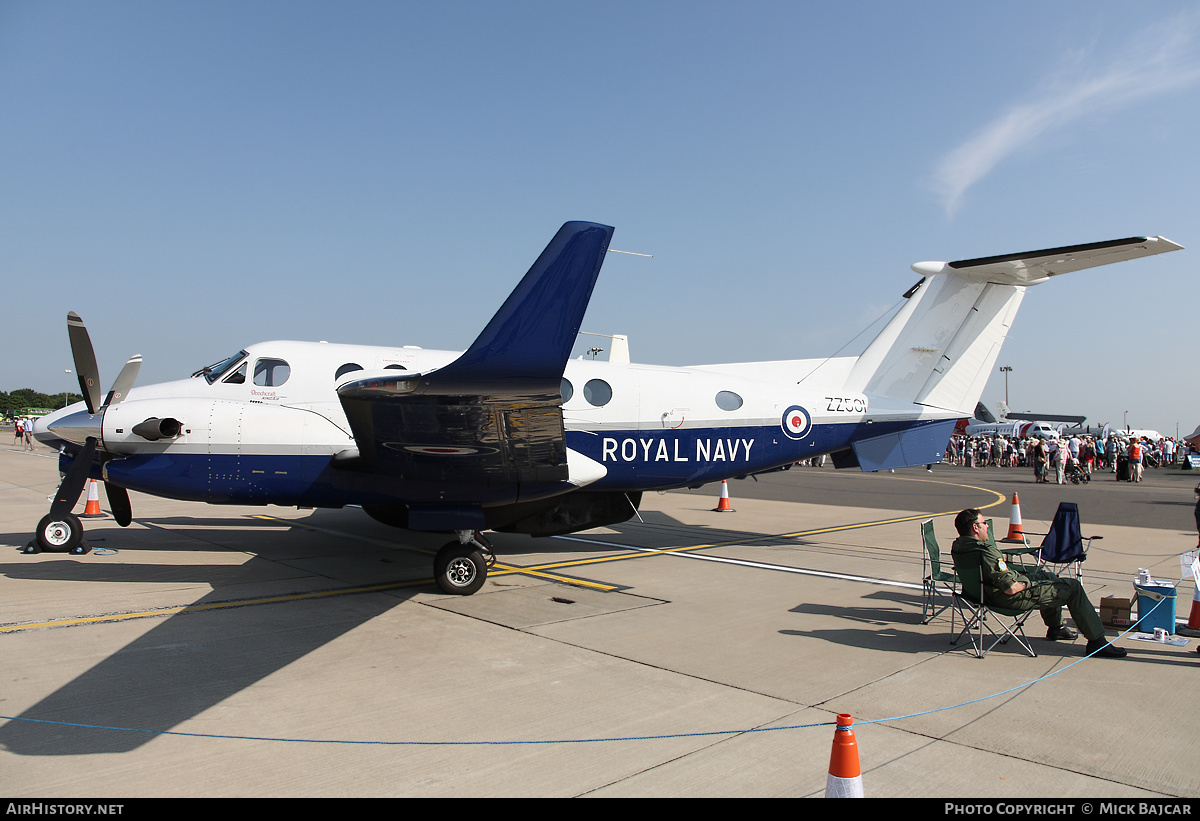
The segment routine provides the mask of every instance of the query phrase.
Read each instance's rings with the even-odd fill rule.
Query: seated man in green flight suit
[[[1066,605],[1079,629],[1087,639],[1086,654],[1112,658],[1125,657],[1126,651],[1107,642],[1103,626],[1080,582],[1075,579],[1063,579],[1046,571],[1031,569],[1018,571],[1009,567],[999,549],[989,540],[986,520],[978,509],[966,509],[956,516],[955,525],[960,537],[953,542],[952,553],[956,567],[972,567],[978,562],[985,603],[1006,609],[1021,611],[1039,609],[1047,628],[1047,640],[1072,640],[1078,635],[1063,623],[1062,606]]]

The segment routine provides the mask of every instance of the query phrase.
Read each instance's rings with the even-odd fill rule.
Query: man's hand
[[[1011,587],[1004,591],[1006,595],[1014,595],[1026,589],[1026,585],[1021,582],[1015,582]]]

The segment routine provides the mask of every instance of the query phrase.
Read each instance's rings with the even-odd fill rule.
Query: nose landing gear
[[[39,522],[34,539],[22,549],[22,553],[31,554],[42,552],[64,552],[79,556],[90,552],[90,548],[82,544],[83,528],[79,517],[72,513],[68,512],[61,515],[48,514]]]

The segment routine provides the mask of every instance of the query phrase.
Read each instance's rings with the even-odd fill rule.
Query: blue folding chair
[[[1065,571],[1071,571],[1076,578],[1082,579],[1082,563],[1087,557],[1087,551],[1092,540],[1104,537],[1098,536],[1085,538],[1081,536],[1081,528],[1077,503],[1061,502],[1058,507],[1048,532],[1042,542],[1039,554],[1040,565],[1045,569],[1060,575]]]

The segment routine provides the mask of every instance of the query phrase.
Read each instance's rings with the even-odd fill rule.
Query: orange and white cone
[[[1024,543],[1024,537],[1018,495],[1015,491],[1013,494],[1010,512],[1010,522],[1007,536],[1001,541]]]
[[[723,480],[721,484],[721,492],[718,507],[713,509],[716,512],[736,512],[731,506],[728,492],[727,481]]]
[[[84,513],[81,514],[81,518],[101,518],[106,515],[100,509],[97,485],[97,481],[93,479],[89,479],[87,501]]]
[[[825,794],[825,798],[863,798],[864,794],[856,739],[852,728],[853,722],[852,715],[839,713],[834,736]]]
[[[1194,591],[1192,605],[1187,625],[1190,630],[1200,631],[1200,585]]]

